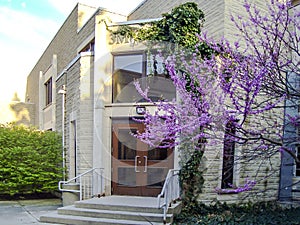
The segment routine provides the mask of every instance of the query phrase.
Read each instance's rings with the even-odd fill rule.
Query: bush
[[[49,131],[40,131],[33,128],[11,124],[6,125],[0,125],[0,186],[1,194],[16,195],[42,193],[48,193],[57,190],[57,183],[62,177],[62,145],[61,136],[55,132]]]
[[[175,218],[175,224],[180,225],[190,225],[194,224],[209,225],[233,225],[237,224],[242,225],[277,225],[286,224],[293,225],[300,224],[299,219],[300,211],[300,207],[296,208],[283,209],[275,202],[262,202],[260,203],[251,204],[243,205],[230,205],[218,203],[209,206],[202,204],[198,209],[193,211],[193,212],[183,209],[182,213]]]

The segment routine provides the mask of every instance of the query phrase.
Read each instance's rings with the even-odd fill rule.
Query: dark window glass
[[[234,163],[235,143],[233,139],[233,135],[235,134],[235,128],[234,124],[230,123],[226,124],[224,139],[223,159],[222,179],[221,188],[223,188],[223,189],[232,187],[233,182],[234,164]]]
[[[163,160],[167,159],[168,155],[168,149],[164,148],[154,148],[156,149],[152,149],[148,151],[148,160]]]
[[[134,138],[127,128],[123,130],[121,128],[118,133],[118,159],[121,160],[134,160],[136,155],[137,138],[136,140],[135,136]]]
[[[45,88],[46,94],[45,92],[46,97],[45,102],[46,106],[52,103],[52,78],[50,78],[45,84]]]
[[[114,57],[114,63],[113,86],[113,102],[136,102],[142,98],[137,91],[135,87],[133,82],[138,79],[142,77],[143,71],[143,54],[137,54],[135,55],[120,55]]]
[[[136,173],[134,169],[134,167],[119,167],[118,170],[118,185],[121,186],[136,186]]]
[[[300,163],[296,163],[296,176],[300,176]],[[300,147],[297,147],[297,157],[300,162]]]
[[[134,84],[134,81],[138,81],[142,89],[149,87],[148,96],[150,98],[154,101],[165,100],[173,100],[176,96],[175,92],[175,88],[172,82],[168,77],[168,74],[164,63],[163,58],[153,55],[146,56],[145,54],[139,53],[140,54],[114,55],[114,63],[113,65],[114,71],[112,80],[113,84],[113,94],[112,98],[114,103],[121,102],[119,103],[136,102],[145,102],[144,98],[138,93]]]
[[[168,172],[168,168],[162,167],[161,168],[157,167],[151,167],[153,168],[148,168],[147,179],[147,186],[150,187],[163,187],[164,183],[166,177]]]

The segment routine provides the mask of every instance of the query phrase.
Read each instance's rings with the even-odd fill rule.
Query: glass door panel
[[[134,160],[136,156],[136,153],[137,139],[132,137],[132,135],[128,129],[119,129],[118,132],[118,159],[121,160]],[[132,131],[136,131],[136,129],[135,129]]]
[[[169,169],[173,168],[173,150],[171,149],[156,148],[154,149],[149,147],[149,146],[133,136],[132,133],[138,132],[143,132],[145,125],[132,121],[125,123],[113,123],[112,142],[113,146],[112,157],[112,193],[120,195],[157,196],[160,192]]]

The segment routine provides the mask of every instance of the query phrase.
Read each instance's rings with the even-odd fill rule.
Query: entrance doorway
[[[122,121],[118,120],[114,120],[112,126],[112,194],[121,195],[150,196],[156,196],[160,193],[164,183],[164,181],[169,170],[173,168],[174,162],[173,153],[173,149],[157,148],[151,147],[133,136],[132,134],[138,132],[143,132],[146,127],[142,124],[129,119]]]

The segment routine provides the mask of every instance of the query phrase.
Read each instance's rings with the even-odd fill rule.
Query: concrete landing
[[[156,197],[148,197],[130,196],[126,196],[112,195],[114,196],[109,196],[98,198],[94,198],[82,201],[77,203],[99,204],[103,205],[114,206],[114,205],[118,206],[122,205],[123,206],[142,207],[146,206],[149,208],[158,208],[158,202]]]

